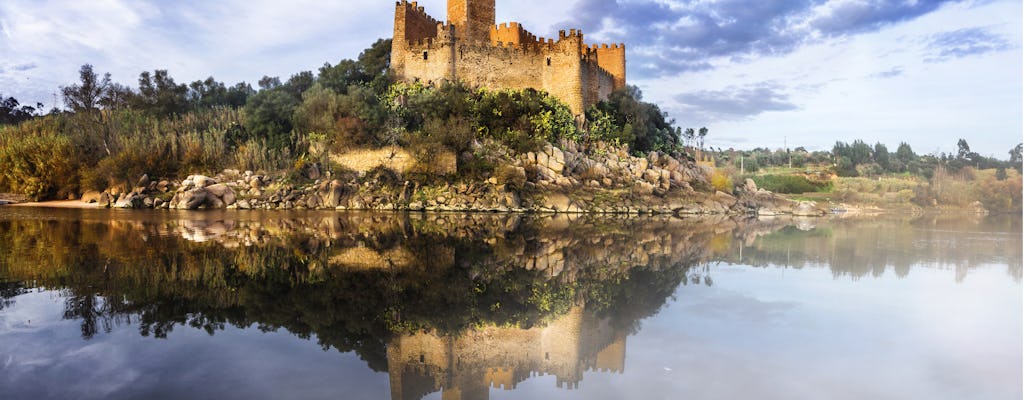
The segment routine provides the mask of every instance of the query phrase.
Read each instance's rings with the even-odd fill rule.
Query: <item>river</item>
[[[1018,399],[1022,397],[1022,230],[1020,217],[958,217],[944,216],[769,219],[494,215],[490,214],[390,214],[318,212],[160,212],[104,210],[55,210],[0,207],[0,397],[7,399],[281,399],[677,399],[681,398],[836,399]]]

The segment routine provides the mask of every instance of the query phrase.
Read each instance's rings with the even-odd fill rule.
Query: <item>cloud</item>
[[[953,0],[926,0],[904,1],[878,0],[841,0],[830,1],[821,7],[822,14],[816,17],[810,21],[811,26],[818,31],[827,35],[839,35],[872,31],[896,23],[911,20],[936,10],[947,3],[958,2]]]
[[[897,66],[885,71],[880,72],[870,75],[870,78],[879,79],[895,78],[903,75],[905,71],[903,67]]]
[[[928,46],[931,50],[931,55],[925,60],[929,62],[939,62],[1007,50],[1011,48],[1009,41],[1003,37],[990,32],[985,28],[975,27],[934,34],[929,39]]]
[[[781,87],[773,83],[765,83],[741,87],[729,87],[723,90],[708,90],[679,94],[673,97],[678,103],[677,107],[681,109],[680,116],[683,120],[695,120],[704,123],[719,121],[734,121],[748,119],[767,112],[797,110],[798,106],[790,101],[790,96],[782,92]]]
[[[627,43],[630,47],[631,70],[642,78],[674,76],[682,73],[713,69],[716,61],[742,61],[751,57],[787,55],[806,44],[819,40],[876,31],[890,25],[911,20],[934,11],[953,0],[922,0],[903,2],[872,0],[762,0],[754,2],[743,0],[727,0],[710,2],[648,1],[634,0],[578,0],[569,12],[574,18],[561,25],[581,27],[593,39]]]
[[[12,67],[11,68],[12,71],[16,71],[21,72],[32,70],[38,68],[38,65],[35,63],[27,63],[25,64],[19,64]]]

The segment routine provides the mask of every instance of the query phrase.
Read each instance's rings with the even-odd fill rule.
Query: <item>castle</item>
[[[580,30],[561,31],[557,39],[538,38],[515,22],[495,25],[495,0],[448,0],[448,22],[441,22],[431,17],[417,3],[403,0],[396,3],[395,23],[391,57],[391,69],[400,80],[438,84],[444,81],[461,81],[494,89],[534,89],[546,91],[568,105],[574,114],[579,115],[589,106],[607,98],[611,92],[626,86],[625,44],[586,45]]]

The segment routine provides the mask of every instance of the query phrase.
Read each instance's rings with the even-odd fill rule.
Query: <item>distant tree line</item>
[[[749,150],[711,149],[718,159],[720,166],[731,165],[737,169],[742,166],[745,172],[752,173],[757,172],[764,167],[789,167],[798,168],[827,166],[831,168],[837,175],[845,177],[869,176],[877,176],[885,174],[904,174],[919,175],[930,179],[938,166],[952,172],[957,172],[966,167],[978,169],[1011,169],[1021,170],[1021,143],[1011,149],[1007,160],[983,156],[970,150],[969,145],[965,139],[958,139],[958,153],[945,153],[918,155],[907,142],[901,142],[895,152],[890,152],[885,144],[877,143],[870,145],[862,140],[855,140],[851,143],[838,141],[830,151],[809,151],[802,147],[791,149],[771,149],[762,147]]]

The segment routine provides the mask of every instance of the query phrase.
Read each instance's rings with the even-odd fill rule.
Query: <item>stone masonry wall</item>
[[[497,89],[521,89],[532,88],[546,91],[567,104],[574,114],[582,114],[586,107],[606,98],[612,91],[625,86],[625,45],[585,45],[581,30],[561,31],[557,39],[538,38],[517,23],[493,25],[494,1],[461,0],[448,2],[449,23],[439,22],[428,16],[418,4],[404,1],[396,3],[395,35],[392,52],[392,69],[400,79],[435,84],[448,80],[460,80],[470,84]],[[483,22],[489,21],[486,30],[479,26]],[[426,26],[432,21],[434,25],[431,31]]]

